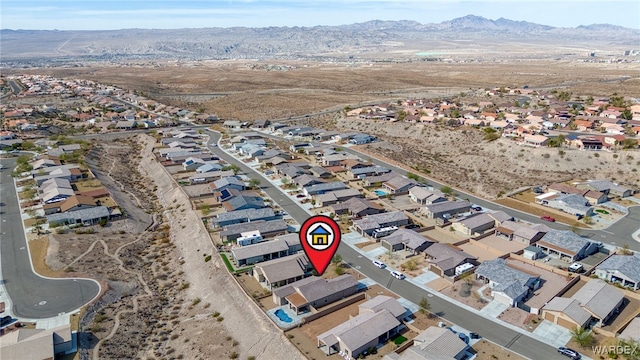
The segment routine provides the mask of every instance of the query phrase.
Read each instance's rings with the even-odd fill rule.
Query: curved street
[[[11,307],[7,306],[13,316],[23,319],[41,319],[54,317],[64,313],[72,312],[94,299],[100,292],[100,286],[96,281],[87,279],[57,279],[45,278],[35,273],[32,266],[15,187],[11,174],[16,164],[16,159],[1,159],[0,162],[4,167],[0,173],[1,178],[0,185],[0,222],[1,236],[0,247],[2,286],[11,300]]]
[[[390,290],[416,304],[424,297],[428,297],[432,312],[451,322],[477,333],[486,338],[502,346],[531,359],[562,359],[556,348],[484,317],[437,296],[435,296],[424,288],[419,287],[408,281],[394,280],[388,271],[383,271],[372,265],[371,261],[343,242],[338,250],[344,261],[366,276],[381,284]],[[292,200],[277,187],[265,180],[260,185],[262,190],[291,216],[295,220],[301,224],[309,217],[308,212]],[[209,131],[210,138],[208,142],[210,151],[228,163],[237,165],[244,173],[253,178],[264,178],[264,176],[237,159],[223,151],[219,146],[211,146],[217,144],[220,137],[220,133]]]

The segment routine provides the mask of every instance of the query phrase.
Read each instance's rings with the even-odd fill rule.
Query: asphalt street
[[[0,250],[2,273],[2,282],[12,302],[11,311],[15,317],[26,319],[43,319],[57,316],[62,313],[69,313],[81,307],[96,297],[100,291],[100,287],[98,283],[92,280],[82,279],[51,279],[42,277],[34,273],[31,264],[14,184],[11,174],[16,164],[16,159],[1,159],[0,163],[5,167],[1,170],[0,180],[0,227],[1,231]]]
[[[439,315],[446,320],[463,327],[528,358],[535,359],[562,359],[555,348],[539,341],[458,306],[444,299],[432,295],[426,290],[415,285],[410,282],[394,279],[388,271],[380,269],[374,266],[371,261],[347,245],[341,244],[338,250],[344,261],[365,275],[412,302],[418,304],[423,297],[427,297],[431,306],[431,311]],[[301,225],[309,216],[307,212],[275,186],[264,179],[261,183],[261,189],[294,218]],[[263,179],[263,176],[242,162],[227,154],[218,147],[210,146],[210,150],[222,159],[231,164],[236,164],[246,174],[251,178]],[[209,145],[216,144],[221,135],[217,132],[207,131],[210,136]]]
[[[612,225],[608,229],[600,230],[595,230],[587,229],[581,230],[581,235],[590,238],[592,241],[601,242],[619,247],[626,245],[633,250],[640,251],[640,242],[636,241],[631,235],[640,228],[640,206],[629,207],[629,214]],[[484,208],[495,210],[501,210],[516,218],[526,221],[536,223],[543,222],[539,217],[494,203],[467,193],[459,189],[455,189],[458,197],[467,200]],[[343,151],[367,159],[375,164],[397,172],[403,175],[408,174],[405,170],[401,168],[353,149],[344,147]],[[544,222],[550,228],[561,230],[569,230],[569,225],[556,222]],[[446,185],[431,179],[427,179],[427,184],[436,188],[440,188]],[[265,137],[282,140],[282,137],[265,134],[261,134]]]

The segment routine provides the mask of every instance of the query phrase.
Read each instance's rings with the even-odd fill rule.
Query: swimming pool
[[[374,190],[374,193],[379,196],[385,196],[389,194],[387,191],[380,189],[376,189],[378,190]]]
[[[279,309],[274,312],[274,313],[281,321],[287,323],[291,323],[293,320],[281,309]]]

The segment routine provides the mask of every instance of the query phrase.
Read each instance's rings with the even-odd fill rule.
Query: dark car
[[[559,347],[558,349],[558,353],[571,358],[575,360],[581,359],[581,355],[576,351],[569,348],[563,347]]]
[[[0,326],[4,326],[10,324],[12,321],[13,320],[11,316],[5,316],[1,318],[0,319]]]
[[[404,227],[407,229],[413,229],[420,228],[420,226],[416,224],[409,224]]]

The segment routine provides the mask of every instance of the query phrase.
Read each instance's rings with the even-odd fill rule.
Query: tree
[[[339,276],[344,274],[344,269],[342,267],[338,266],[334,269],[335,274]]]
[[[633,149],[638,147],[638,141],[634,139],[628,138],[627,138],[620,143],[623,149]]]
[[[419,311],[424,314],[425,313],[430,311],[431,307],[431,306],[427,298],[426,297],[422,297],[419,303],[420,310]]]
[[[236,175],[240,170],[240,169],[237,165],[233,164],[229,165],[228,165],[222,168],[223,172],[224,171],[232,170]]]
[[[440,189],[440,191],[444,194],[448,196],[452,196],[454,194],[454,190],[451,187],[447,186],[442,186]]]
[[[331,260],[332,263],[336,265],[340,264],[342,261],[343,260],[341,255],[339,254],[335,254]]]
[[[259,187],[262,180],[253,178],[249,182],[249,186],[254,189]]]
[[[581,327],[576,327],[575,329],[571,331],[572,338],[582,347],[586,347],[590,346],[593,342],[593,335],[591,331],[583,328]]]

